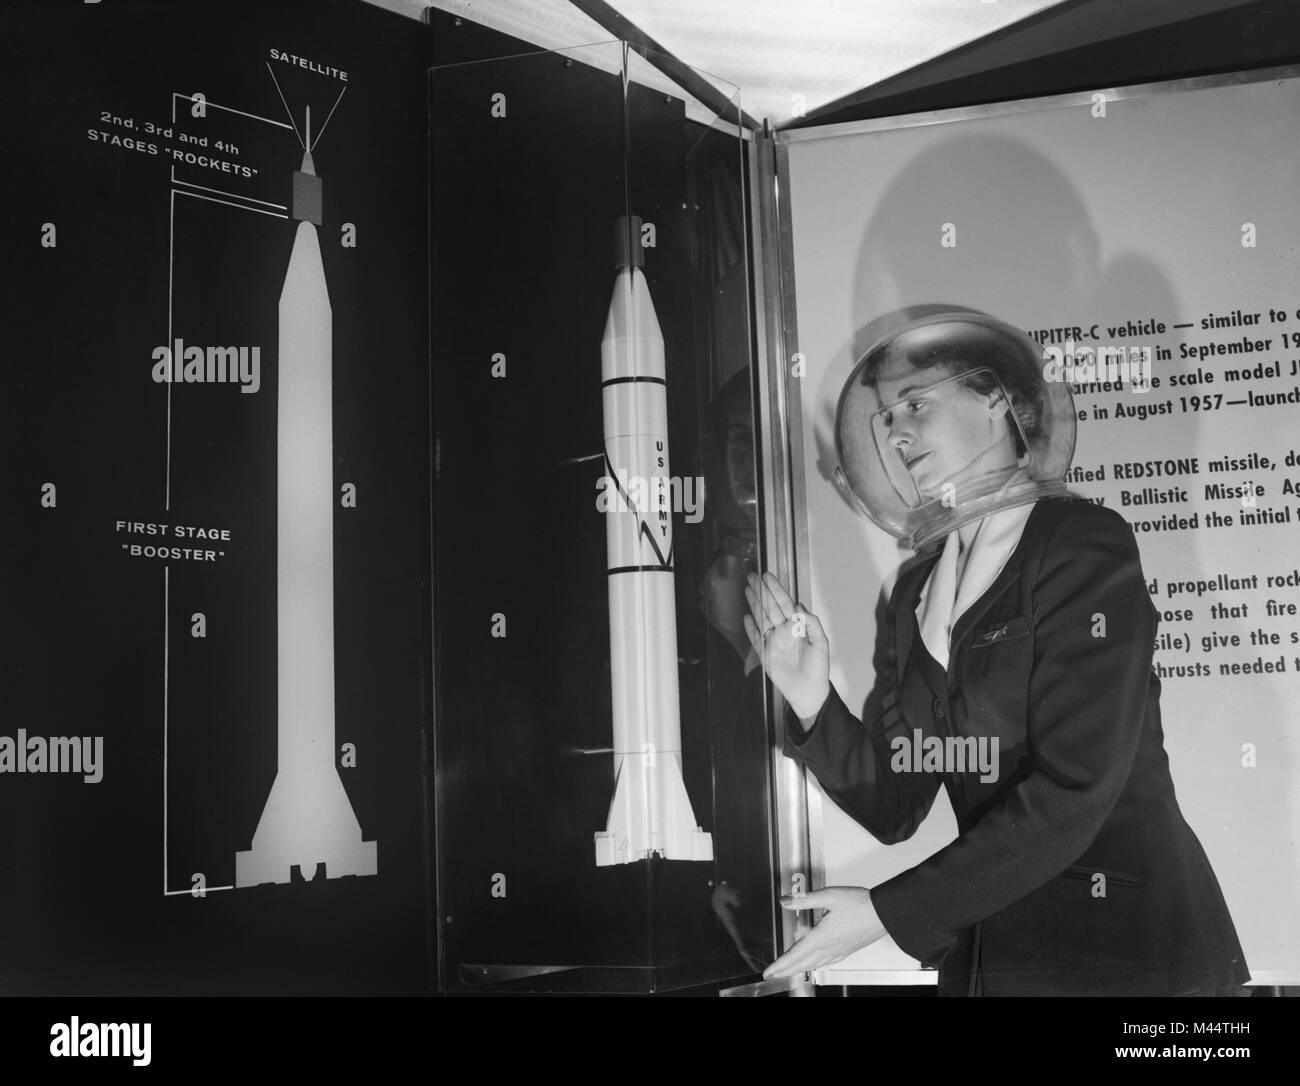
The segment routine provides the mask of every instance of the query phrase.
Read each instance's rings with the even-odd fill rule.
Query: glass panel
[[[438,868],[443,987],[653,992],[751,976],[772,958],[773,901],[768,769],[771,749],[761,681],[739,623],[744,572],[754,566],[756,533],[741,142],[727,118],[683,93],[649,61],[612,43],[436,68],[431,73],[434,415],[439,450],[435,502]]]

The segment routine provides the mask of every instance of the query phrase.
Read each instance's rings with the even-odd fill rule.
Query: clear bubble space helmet
[[[1024,332],[997,318],[974,312],[950,312],[905,323],[872,346],[855,365],[840,394],[835,418],[836,482],[851,504],[877,525],[920,551],[962,525],[996,511],[1067,492],[1064,478],[1073,456],[1076,434],[1075,411],[1068,383],[1048,378],[1043,348]]]

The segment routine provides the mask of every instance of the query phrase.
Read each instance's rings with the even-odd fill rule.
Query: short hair
[[[986,374],[977,374],[968,384],[975,392],[986,395],[998,391],[998,381],[1009,399],[1007,423],[1019,457],[1027,454],[1020,435],[1031,441],[1042,434],[1046,398],[1042,348],[1025,333],[1000,320],[979,312],[944,313],[906,324],[872,347],[859,363],[861,385],[874,388],[882,365],[891,360],[902,360],[918,369],[946,366],[955,376],[984,368],[997,376],[997,383]],[[1012,413],[1020,426],[1013,425]]]

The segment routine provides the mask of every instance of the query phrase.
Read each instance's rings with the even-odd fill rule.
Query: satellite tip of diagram
[[[332,315],[316,228],[322,223],[323,184],[313,168],[308,110],[302,166],[293,176],[293,218],[298,222],[279,304],[277,428],[277,589],[278,758],[276,775],[249,850],[236,853],[236,887],[289,882],[293,865],[310,881],[323,861],[327,878],[377,874],[377,842],[362,840],[362,832],[335,765],[332,384]]]
[[[711,836],[698,825],[683,781],[676,626],[664,342],[643,270],[640,218],[620,217],[616,223],[616,278],[601,347],[607,501],[606,526],[615,788],[605,831],[595,833],[596,866],[632,863],[656,854],[666,859],[706,861],[713,857]],[[636,495],[625,492],[626,481],[640,480]]]

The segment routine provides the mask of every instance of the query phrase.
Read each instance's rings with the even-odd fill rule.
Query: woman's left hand
[[[763,973],[764,980],[789,977],[835,963],[882,937],[886,931],[876,912],[867,889],[861,887],[835,886],[794,897],[782,897],[781,906],[793,912],[824,908],[827,912],[813,930],[769,966]]]

